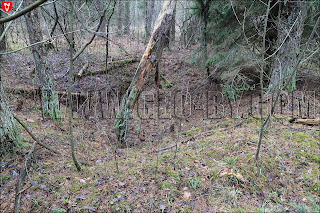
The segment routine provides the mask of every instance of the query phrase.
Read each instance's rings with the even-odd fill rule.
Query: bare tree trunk
[[[173,15],[173,19],[172,26],[170,30],[170,43],[173,43],[175,40],[175,32],[176,34],[175,30],[176,32],[175,27],[176,13],[176,9],[175,8]]]
[[[102,16],[103,11],[105,6],[102,0],[97,0],[97,7],[99,16]],[[105,19],[104,19],[99,30],[101,32],[105,33],[106,31],[106,24]]]
[[[6,50],[6,36],[4,36],[2,40],[0,42],[0,52],[5,52]],[[0,25],[0,36],[2,35],[5,29],[5,25],[6,24],[2,23]],[[2,14],[4,13],[0,12],[0,19],[2,18]],[[1,56],[0,54],[0,62],[1,60],[2,54]]]
[[[52,71],[47,58],[47,53],[43,43],[41,43],[31,47],[36,67],[37,74],[40,81],[41,86],[42,104],[42,109],[44,114],[49,116],[54,120],[61,120],[61,114],[59,110],[59,106],[58,97],[56,93],[55,88],[54,82],[52,76]],[[30,43],[37,43],[43,40],[41,29],[40,20],[38,15],[38,11],[36,9],[24,15],[25,17]],[[32,2],[32,0],[28,0],[23,4],[30,5]]]
[[[3,88],[1,78],[1,70],[0,72],[0,156],[4,155],[9,152],[12,152],[14,148],[18,143],[19,142],[20,134],[17,127],[15,121],[14,123],[14,118],[10,109],[7,101],[6,100],[6,95]]]
[[[149,17],[150,22],[150,26],[153,26],[154,24],[155,19],[153,19],[154,11],[155,13],[154,8],[155,0],[151,0],[150,2]]]
[[[111,11],[111,13],[108,18],[107,21],[107,25],[106,40],[106,45],[105,43],[106,49],[106,53],[105,68],[106,74],[108,70],[108,66],[109,50],[109,33],[110,25],[110,21],[114,13],[115,8],[116,4],[116,1],[114,0]]]
[[[167,35],[166,36],[164,43],[164,48],[170,49],[170,46],[174,40],[175,36],[175,19],[176,9],[174,9],[173,16],[173,20],[171,26]]]
[[[277,46],[279,49],[276,55],[273,66],[269,89],[273,89],[282,88],[287,82],[292,73],[293,75],[292,81],[289,84],[287,89],[292,90],[296,87],[295,83],[296,83],[295,73],[291,72],[296,72],[294,68],[297,63],[299,51],[300,51],[300,45],[303,28],[306,15],[306,3],[302,0],[297,1],[288,1],[286,5],[281,5],[280,11],[277,28],[278,32],[278,39]],[[288,15],[288,10],[290,12]]]
[[[74,21],[74,15],[73,0],[71,0],[70,3],[71,10],[70,19],[70,32],[72,32],[70,35],[70,64],[68,82],[68,93],[69,113],[69,129],[70,139],[71,153],[73,161],[78,171],[81,171],[81,168],[78,162],[77,161],[75,154],[74,146],[73,127],[72,120],[73,122],[72,109],[72,100],[71,91],[73,75],[73,58],[74,44],[75,46],[74,39],[73,27]]]
[[[4,155],[11,151],[13,151],[14,146],[16,146],[18,142],[20,134],[14,121],[14,118],[10,109],[7,101],[6,100],[6,96],[5,92],[3,88],[1,76],[1,65],[0,68],[0,156]],[[3,39],[0,43],[0,51],[3,52],[6,50],[6,45],[5,38],[3,38]],[[4,31],[4,23],[0,23],[0,34],[1,36]],[[0,18],[2,18],[2,12],[0,12]],[[0,62],[1,64],[1,59],[2,55],[0,55]]]
[[[148,0],[144,0],[144,8],[145,24],[145,42],[146,44],[147,40],[150,36],[150,29],[151,27],[150,25],[151,21],[150,23],[150,18],[148,4]]]
[[[117,26],[118,34],[121,34],[122,28],[122,1],[120,1],[118,0],[118,4],[117,17]]]
[[[121,106],[117,114],[114,125],[114,129],[117,129],[118,133],[118,140],[124,145],[126,139],[126,135],[128,127],[128,123],[130,114],[133,110],[137,100],[149,75],[151,69],[157,64],[160,59],[162,55],[163,47],[165,36],[168,32],[171,26],[173,18],[173,12],[176,5],[176,0],[167,0],[163,3],[163,7],[159,15],[152,35],[143,56],[142,57],[140,63],[129,87],[122,101]]]
[[[208,78],[210,75],[209,67],[206,64],[208,57],[207,47],[208,45],[208,36],[207,29],[208,23],[209,7],[210,1],[208,0],[202,0],[200,1],[201,7],[202,19],[203,23],[202,38],[202,43],[203,57],[203,61],[207,74]],[[210,77],[209,79],[211,79]]]
[[[130,1],[126,1],[125,4],[125,29],[124,33],[127,34],[129,34],[130,30],[131,21],[130,18]]]

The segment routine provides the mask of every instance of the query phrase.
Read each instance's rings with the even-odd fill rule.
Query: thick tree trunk
[[[150,36],[151,26],[150,13],[148,5],[148,0],[144,0],[144,9],[145,23],[145,27],[144,25],[145,31],[145,42],[147,42],[147,40]]]
[[[4,155],[9,152],[14,150],[13,149],[15,145],[16,146],[18,142],[19,138],[19,132],[14,121],[14,119],[12,113],[6,100],[6,95],[2,85],[1,74],[1,65],[0,67],[0,156]],[[3,39],[0,43],[0,51],[2,52],[6,50],[6,45],[5,38],[3,38]],[[4,30],[4,23],[0,23],[0,34],[1,36]],[[0,19],[2,15],[2,12],[0,12]],[[1,62],[1,56],[0,58],[0,64]]]
[[[155,0],[151,0],[150,2],[149,17],[150,22],[150,26],[153,26],[154,24],[155,19],[153,19],[154,11],[155,13],[154,8]]]
[[[5,52],[6,50],[6,37],[4,36],[2,40],[0,42],[0,52]],[[0,36],[1,36],[5,29],[5,24],[3,23],[1,24],[0,25]],[[0,12],[0,18],[2,18],[2,14],[4,13]],[[2,54],[1,56],[0,54],[0,62],[1,60]]]
[[[159,15],[152,35],[150,39],[144,54],[141,59],[135,75],[132,80],[131,84],[128,89],[122,101],[121,106],[115,120],[114,127],[118,132],[118,140],[123,144],[125,143],[128,126],[129,116],[133,109],[147,79],[149,75],[151,68],[155,66],[160,59],[162,55],[164,39],[170,28],[173,18],[173,12],[175,8],[176,4],[176,0],[166,0],[163,5],[163,7]]]
[[[41,43],[31,47],[36,67],[37,74],[40,81],[41,86],[42,100],[42,109],[44,114],[49,116],[55,120],[61,120],[61,115],[59,109],[59,105],[58,98],[56,94],[54,82],[52,76],[52,71],[49,65],[49,61],[47,59],[47,53],[43,43]],[[40,20],[38,15],[38,11],[35,9],[25,15],[26,23],[29,36],[29,40],[31,44],[39,42],[43,40],[41,29]],[[28,0],[24,3],[28,5],[32,3],[32,0]]]
[[[6,96],[2,85],[1,76],[1,70],[0,73],[0,156],[4,155],[9,152],[12,152],[14,147],[18,144],[19,138],[20,135],[18,130],[14,121],[14,118],[10,109],[7,101],[6,100]]]
[[[176,8],[173,13],[173,20],[170,28],[167,35],[166,36],[164,43],[164,48],[170,49],[170,45],[174,42],[175,38],[175,20]]]
[[[117,26],[118,34],[121,34],[122,28],[122,1],[118,1],[117,3],[118,7],[117,14]]]
[[[129,34],[130,30],[130,24],[131,26],[130,21],[131,23],[130,16],[130,1],[126,1],[125,4],[125,32],[124,30],[125,34]]]
[[[278,34],[278,39],[277,46],[279,49],[276,55],[273,66],[271,78],[269,86],[269,90],[276,89],[283,89],[283,86],[287,84],[289,80],[288,89],[290,90],[295,89],[296,76],[296,72],[295,68],[298,62],[298,56],[300,49],[300,45],[303,28],[306,15],[306,3],[302,0],[297,1],[288,1],[286,5],[282,5],[281,12],[278,22],[277,26]]]

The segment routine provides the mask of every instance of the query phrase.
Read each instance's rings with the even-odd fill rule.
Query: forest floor
[[[214,119],[202,119],[199,113],[190,118],[181,120],[173,117],[161,120],[154,119],[142,120],[136,117],[131,120],[130,147],[122,149],[117,148],[112,131],[113,120],[90,117],[86,119],[74,111],[74,131],[77,158],[83,162],[81,172],[77,172],[71,158],[69,145],[68,126],[66,111],[62,111],[63,120],[60,124],[42,117],[39,101],[17,94],[9,94],[9,101],[15,113],[41,141],[62,152],[62,156],[55,154],[39,146],[36,147],[31,167],[29,168],[21,198],[21,211],[26,212],[66,212],[70,211],[97,212],[109,211],[114,212],[252,212],[278,211],[319,212],[320,160],[319,156],[320,136],[319,126],[309,126],[289,123],[290,112],[274,117],[265,133],[259,160],[260,166],[258,171],[254,159],[257,147],[259,124],[259,118],[254,116]],[[174,48],[170,51],[165,51],[163,60],[160,67],[164,76],[162,92],[166,92],[173,89],[187,89],[194,92],[203,92],[209,88],[216,87],[207,84],[205,73],[190,65],[187,59],[191,51]],[[32,139],[20,125],[21,135],[26,139],[25,146],[13,156],[8,156],[1,160],[0,197],[0,212],[13,212],[16,191],[17,173],[22,167],[25,159],[24,154],[31,148]],[[33,64],[28,51],[8,57],[4,67],[12,72],[3,72],[6,87],[34,88],[35,81],[32,77]],[[74,87],[75,91],[88,91],[101,88],[106,89],[106,85],[114,85],[125,91],[135,70],[136,64],[130,64],[124,69],[115,69],[106,75],[88,76],[82,79],[76,79]],[[50,54],[55,77],[59,91],[65,89],[67,80],[64,74],[68,68],[67,51],[59,54]],[[88,59],[90,72],[103,69],[103,50],[92,53],[88,50],[77,63],[78,71]],[[135,44],[128,44],[125,49],[130,53],[130,57],[138,57],[143,52],[143,44],[138,52]],[[120,48],[116,44],[112,49],[115,60],[124,58]],[[154,91],[154,84],[151,79],[146,86],[150,91]],[[23,99],[23,106],[17,107],[18,101]]]

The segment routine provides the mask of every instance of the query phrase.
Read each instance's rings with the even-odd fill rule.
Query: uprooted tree
[[[119,141],[124,145],[128,128],[128,123],[130,115],[137,101],[140,94],[145,83],[148,78],[150,71],[158,62],[162,55],[164,41],[169,31],[173,19],[173,15],[176,5],[176,0],[166,0],[164,3],[157,20],[152,34],[143,56],[140,61],[139,65],[128,89],[122,100],[120,108],[117,114],[113,128],[117,130],[118,141]]]

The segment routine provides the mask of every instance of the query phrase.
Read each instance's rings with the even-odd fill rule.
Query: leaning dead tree
[[[157,20],[152,34],[146,49],[140,61],[139,65],[133,78],[131,84],[128,89],[122,100],[121,106],[118,112],[115,120],[114,127],[117,131],[118,139],[123,145],[126,139],[126,135],[128,128],[128,123],[130,114],[133,110],[135,105],[152,68],[155,67],[162,55],[164,41],[171,26],[173,18],[173,13],[176,6],[176,0],[166,0],[164,3]]]

